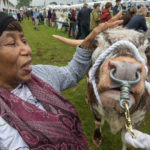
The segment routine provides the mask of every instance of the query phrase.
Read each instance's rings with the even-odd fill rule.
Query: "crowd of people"
[[[12,16],[12,17],[20,22],[23,21],[24,13],[24,11],[22,10],[9,10],[11,11],[7,14],[10,16]]]
[[[39,10],[36,8],[31,9],[33,10],[27,11],[10,11],[9,16],[12,16],[19,21],[23,21],[23,16],[25,16],[29,19],[30,17],[33,21],[35,30],[38,30],[39,22],[41,22],[45,25],[52,26],[52,27],[56,26],[59,30],[64,29],[66,33],[67,32],[68,32],[68,36],[73,38],[80,39],[84,39],[93,29],[95,27],[101,23],[103,23],[107,21],[117,14],[120,10],[123,10],[123,15],[121,19],[125,20],[124,21],[122,25],[127,28],[132,29],[132,28],[139,31],[147,31],[146,19],[145,18],[146,16],[149,17],[148,11],[150,11],[150,5],[145,5],[147,6],[141,5],[136,6],[134,5],[130,5],[127,7],[121,4],[121,0],[116,0],[116,4],[114,7],[111,2],[111,1],[106,3],[104,7],[101,7],[100,4],[96,3],[94,4],[93,8],[89,7],[88,4],[85,3],[82,8],[78,9],[74,8],[69,9],[71,10],[63,9],[55,9],[49,8],[48,11],[45,7],[43,10]],[[147,21],[150,22],[150,20],[148,17]]]

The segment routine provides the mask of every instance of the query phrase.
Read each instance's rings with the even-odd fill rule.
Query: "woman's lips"
[[[33,71],[32,70],[31,66],[30,66],[32,62],[32,60],[30,60],[26,62],[22,67],[23,70],[29,72]]]
[[[23,67],[22,69],[27,72],[31,72],[32,70],[31,66],[26,66],[28,67]]]

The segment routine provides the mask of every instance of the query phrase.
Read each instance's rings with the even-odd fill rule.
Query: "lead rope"
[[[136,59],[141,62],[144,66],[146,71],[146,76],[148,73],[148,68],[147,68],[145,60],[141,57],[139,52],[135,45],[132,43],[128,41],[124,41],[122,40],[120,41],[119,41],[115,43],[106,50],[100,55],[99,56],[96,60],[94,64],[90,70],[89,73],[89,82],[91,82],[94,90],[95,95],[99,103],[99,104],[103,105],[102,104],[97,88],[95,76],[97,70],[99,66],[103,61],[106,57],[107,56],[113,51],[115,51],[117,47],[122,46],[127,46],[130,50],[135,56]],[[133,138],[135,138],[135,136],[133,132],[131,121],[129,110],[130,107],[128,103],[126,102],[124,103],[125,113],[126,124],[125,126],[128,132],[129,131],[131,133]],[[145,85],[148,92],[150,95],[150,83],[146,81],[145,80]]]

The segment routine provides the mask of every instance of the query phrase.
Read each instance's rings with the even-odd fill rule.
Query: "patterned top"
[[[86,74],[87,70],[91,64],[91,58],[92,52],[77,47],[77,50],[73,58],[66,67],[59,67],[48,65],[38,65],[32,66],[32,73],[34,74],[41,79],[52,86],[53,88],[59,92],[76,85],[83,77]],[[24,147],[25,150],[27,146],[27,145],[23,140],[17,131],[8,124],[6,123],[4,119],[0,117],[0,149],[3,150],[19,150]],[[38,102],[29,89],[26,84],[20,84],[17,88],[10,92],[12,93],[24,100],[34,105],[43,110],[44,110],[43,106]]]

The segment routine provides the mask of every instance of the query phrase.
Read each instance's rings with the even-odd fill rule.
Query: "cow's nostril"
[[[137,72],[141,73],[142,71],[142,65],[141,67],[137,69]]]
[[[114,68],[116,69],[116,68],[115,64],[111,61],[109,61],[108,65],[108,69],[111,70]]]
[[[115,70],[113,73],[114,76],[119,79],[123,80],[127,80],[132,81],[136,80],[137,76],[137,72],[141,73],[142,71],[142,65],[137,63],[133,63],[125,61],[118,61],[110,60],[108,64],[108,68],[111,72],[112,69],[116,69]]]

